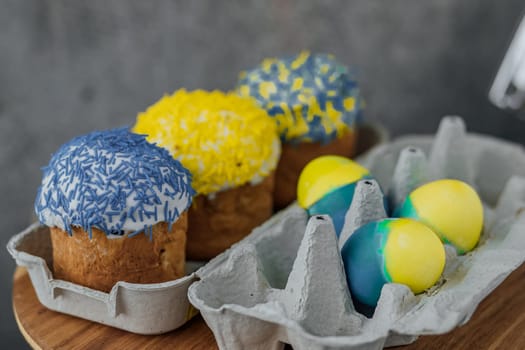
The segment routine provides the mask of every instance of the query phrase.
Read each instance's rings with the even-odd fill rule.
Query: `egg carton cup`
[[[443,334],[468,321],[481,301],[525,260],[525,150],[518,145],[487,136],[466,133],[463,120],[458,117],[447,117],[442,120],[436,136],[408,136],[375,148],[358,160],[374,175],[375,180],[361,180],[357,187],[338,243],[330,217],[321,215],[308,218],[304,210],[293,204],[197,272],[200,279],[189,287],[188,295],[191,303],[198,309],[213,332],[221,349],[283,349],[286,342],[296,349],[378,349],[412,343],[420,335]],[[484,203],[484,231],[476,250],[458,257],[453,248],[446,247],[447,260],[443,276],[437,284],[420,295],[414,295],[406,286],[392,283],[384,286],[377,306],[368,317],[356,311],[347,287],[339,248],[357,227],[386,216],[383,204],[383,193],[387,193],[391,205],[395,205],[420,184],[442,178],[456,178],[467,182],[476,188]]]
[[[187,276],[176,280],[162,283],[142,284],[119,282],[107,293],[62,280],[54,279],[49,266],[52,266],[52,248],[49,228],[42,226],[38,223],[34,223],[22,232],[12,237],[8,243],[7,249],[16,261],[17,265],[26,267],[38,298],[41,303],[49,309],[79,317],[139,334],[161,334],[179,327],[196,314],[187,299],[187,292],[189,285],[198,279],[194,271],[203,263],[186,263]]]

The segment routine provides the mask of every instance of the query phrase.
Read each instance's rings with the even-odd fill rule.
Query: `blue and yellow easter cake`
[[[332,55],[322,54],[315,54],[305,51],[295,56],[281,59],[267,57],[259,66],[241,73],[235,90],[239,95],[252,97],[275,120],[283,148],[281,158],[276,172],[275,201],[276,208],[284,207],[296,198],[296,188],[299,174],[304,166],[312,159],[325,154],[331,154],[349,157],[354,156],[356,136],[356,123],[361,116],[363,104],[355,74],[335,60]]]

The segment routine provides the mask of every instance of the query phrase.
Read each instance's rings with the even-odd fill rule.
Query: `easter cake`
[[[189,210],[189,223],[187,247],[187,258],[194,260],[204,260],[212,258],[250,233],[253,228],[261,224],[272,215],[272,202],[274,186],[274,174],[281,149],[275,123],[253,100],[217,91],[209,92],[200,90],[191,92],[180,90],[171,95],[166,95],[138,116],[133,131],[142,134],[146,134],[148,140],[168,150],[171,155],[189,169],[193,175],[193,186],[198,194]]]
[[[274,198],[276,208],[282,208],[292,202],[296,197],[296,188],[299,175],[304,166],[312,159],[324,154],[331,154],[352,157],[356,150],[356,122],[360,117],[363,104],[358,85],[353,73],[335,60],[333,56],[324,54],[312,54],[305,51],[295,56],[281,59],[271,58],[265,59],[259,66],[241,73],[235,90],[239,95],[253,97],[277,123],[280,137],[283,144],[282,153],[276,172],[276,180]]]
[[[53,278],[62,279],[108,293],[117,281],[140,283],[157,283],[176,279],[185,275],[185,249],[187,225],[187,210],[191,203],[194,192],[191,186],[191,174],[164,150],[147,142],[144,136],[133,134],[127,129],[114,129],[80,136],[63,145],[52,157],[50,163],[43,170],[43,178],[35,203],[35,209],[41,223],[50,228],[53,251]]]

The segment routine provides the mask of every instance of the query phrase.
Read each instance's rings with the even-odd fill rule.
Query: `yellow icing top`
[[[280,153],[280,144],[275,123],[252,99],[240,97],[234,94],[217,91],[210,92],[201,90],[191,92],[181,89],[170,95],[166,95],[150,107],[145,112],[139,113],[133,132],[148,135],[147,140],[165,148],[193,174],[193,188],[200,194],[210,194],[222,190],[239,186],[249,182],[254,183],[260,182],[275,169]]]
[[[415,294],[420,293],[435,284],[440,277],[444,269],[445,263],[445,250],[438,236],[429,228],[425,225],[417,221],[410,219],[401,218],[387,222],[390,229],[387,241],[383,249],[386,263],[386,269],[392,281],[393,282],[407,285]]]

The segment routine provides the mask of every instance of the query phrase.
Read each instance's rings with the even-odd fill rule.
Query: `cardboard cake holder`
[[[321,215],[308,218],[306,212],[294,204],[278,213],[244,239],[203,266],[188,263],[188,276],[174,281],[152,284],[117,283],[108,294],[65,281],[52,279],[52,249],[48,228],[34,224],[10,239],[7,247],[18,265],[26,266],[40,303],[48,308],[139,334],[158,334],[177,329],[196,313],[190,303],[197,308],[212,331],[221,349],[282,349],[287,342],[297,349],[374,349],[411,343],[420,335],[445,333],[468,321],[480,302],[525,260],[525,152],[521,146],[488,136],[466,133],[464,122],[460,117],[444,117],[435,136],[408,136],[377,146],[357,160],[370,170],[375,180],[365,180],[358,183],[339,241],[336,237],[330,217]],[[377,306],[371,315],[365,316],[355,310],[347,285],[339,249],[357,227],[386,216],[383,205],[385,193],[392,205],[398,204],[414,189],[424,183],[441,178],[453,178],[465,181],[477,190],[484,203],[484,230],[478,246],[470,253],[458,257],[454,249],[446,248],[447,260],[444,273],[437,284],[420,295],[414,295],[406,286],[392,283],[384,286]]]

